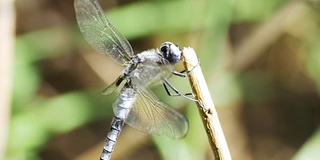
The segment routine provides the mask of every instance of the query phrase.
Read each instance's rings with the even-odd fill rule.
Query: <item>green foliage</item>
[[[287,0],[272,0],[266,1],[246,0],[237,0],[239,1],[234,1],[234,19],[236,22],[247,21],[260,21],[273,15],[278,9],[284,5]]]
[[[311,78],[313,79],[317,86],[318,93],[320,93],[320,53],[320,47],[318,44],[318,43],[320,40],[319,38],[320,32],[314,35],[312,39],[305,44],[305,48],[306,54],[304,55],[305,59],[305,65],[307,69],[307,71]]]

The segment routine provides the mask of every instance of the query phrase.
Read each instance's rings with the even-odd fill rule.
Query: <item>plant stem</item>
[[[216,160],[230,160],[232,159],[229,151],[227,143],[220,124],[218,116],[209,91],[206,82],[202,73],[200,65],[195,52],[192,48],[183,48],[183,61],[185,68],[188,72],[188,75],[191,86],[196,99],[201,118],[203,122],[208,138],[210,144]]]

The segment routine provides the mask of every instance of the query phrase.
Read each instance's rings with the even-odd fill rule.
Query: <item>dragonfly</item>
[[[120,92],[118,97],[113,104],[113,108],[114,116],[99,160],[109,160],[115,147],[116,142],[125,123],[134,128],[141,131],[157,135],[164,136],[171,138],[180,138],[185,136],[188,131],[188,122],[185,117],[169,105],[159,100],[148,87],[159,84],[164,84],[165,88],[169,95],[187,96],[182,94],[170,84],[167,79],[173,74],[180,75],[174,69],[174,65],[181,60],[182,53],[179,47],[171,42],[164,42],[159,49],[150,49],[134,55],[132,47],[128,41],[116,28],[112,26],[97,0],[75,0],[74,4],[78,25],[87,42],[97,51],[113,59],[125,68],[117,79],[105,89],[102,92],[103,95],[108,95],[120,87]],[[175,93],[170,93],[168,87],[172,88]]]

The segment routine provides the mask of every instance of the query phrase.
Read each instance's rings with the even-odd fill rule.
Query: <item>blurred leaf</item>
[[[239,0],[234,2],[234,21],[238,22],[241,21],[260,21],[270,16],[271,15],[278,9],[288,1],[289,0],[273,0],[265,1],[247,0]]]
[[[168,160],[174,160],[181,159],[188,160],[192,160],[191,155],[187,148],[189,148],[188,147],[183,140],[176,139],[178,140],[163,138],[165,137],[159,137],[153,136],[153,139],[157,145],[158,148],[161,154],[161,159]]]
[[[71,50],[74,46],[78,39],[82,40],[74,34],[75,27],[64,26],[60,26],[34,32],[28,33],[24,35],[19,36],[16,41],[16,52],[18,55],[22,55],[27,57],[29,62],[35,62],[35,61],[54,56],[58,56],[62,54],[71,53]]]
[[[149,35],[160,34],[176,34],[202,28],[205,22],[203,19],[204,6],[207,6],[207,4],[196,1],[191,1],[177,0],[175,1],[168,1],[138,2],[109,11],[108,11],[107,15],[113,25],[123,34],[129,39],[141,37]]]
[[[202,16],[201,21],[202,19],[201,25],[204,25],[202,29],[204,29],[201,39],[199,43],[200,47],[196,52],[201,63],[201,66],[204,73],[209,75],[216,72],[217,67],[221,65],[225,47],[230,24],[231,24],[232,12],[232,5],[233,1],[231,0],[226,1],[220,0],[210,0],[203,9],[203,10],[207,11]]]
[[[40,119],[35,115],[31,112],[27,113],[25,113],[17,115],[11,120],[11,128],[8,146],[7,149],[8,155],[7,153],[7,158],[9,159],[13,159],[19,157],[19,159],[30,159],[29,155],[34,155],[36,150],[38,150],[40,146],[42,146],[48,140],[49,136],[46,131],[43,127]]]
[[[71,33],[68,27],[59,27],[40,31],[30,33],[20,36],[16,40],[16,47],[15,49],[16,53],[14,71],[13,99],[14,112],[18,110],[16,109],[21,109],[34,98],[37,91],[41,83],[40,67],[34,62],[36,62],[42,59],[60,55],[62,53],[70,53],[71,46],[73,45],[67,42],[70,42]]]
[[[36,111],[33,111],[41,121],[47,130],[52,133],[63,133],[69,131],[85,124],[91,121],[99,120],[104,119],[113,115],[112,108],[112,100],[110,100],[112,96],[105,97],[98,94],[100,92],[96,91],[91,93],[89,92],[78,92],[67,94],[62,95],[45,102],[46,103],[39,103]],[[101,98],[107,98],[104,100]]]
[[[215,77],[217,78],[215,78],[213,81],[215,83],[211,83],[207,84],[212,94],[213,101],[216,107],[223,106],[233,106],[231,105],[241,101],[242,99],[241,86],[240,88],[239,83],[236,75],[232,73],[225,73]]]
[[[116,97],[110,96],[103,96],[99,95],[100,91],[89,91],[84,92],[77,92],[66,94],[47,100],[43,99],[41,100],[37,99],[32,103],[25,104],[25,112],[13,115],[11,126],[10,136],[8,148],[8,158],[16,157],[18,155],[22,156],[33,155],[45,144],[53,134],[55,134],[67,132],[84,125],[90,122],[104,119],[113,115],[112,108],[112,103]]]
[[[269,95],[274,95],[274,88],[270,87],[274,85],[271,85],[272,80],[270,79],[270,75],[266,74],[267,73],[251,72],[247,72],[247,73],[237,76],[237,79],[242,92],[241,95],[243,96],[242,99],[247,102],[255,103],[264,102],[271,100],[275,98]]]
[[[319,127],[314,134],[301,148],[298,152],[292,159],[293,160],[318,160],[320,156],[319,147],[320,149],[320,127]]]
[[[320,41],[319,37],[319,33],[313,35],[315,36],[309,41],[307,43],[304,48],[307,53],[308,54],[304,54],[304,62],[306,66],[307,72],[314,81],[316,83],[317,87],[318,93],[320,93],[320,53],[320,47],[318,44],[319,40]]]
[[[22,43],[18,43],[19,47],[16,48],[16,52],[14,68],[14,73],[13,94],[13,113],[18,110],[24,108],[25,104],[31,101],[34,97],[38,89],[41,82],[41,78],[39,74],[39,69],[32,63],[30,63],[31,58],[33,50],[32,49],[31,50],[29,45]]]
[[[186,112],[189,122],[189,128],[190,126],[189,132],[185,139],[185,140],[188,145],[188,151],[190,154],[190,158],[199,160],[204,159],[202,160],[206,159],[207,152],[209,152],[209,154],[213,154],[210,148],[209,147],[209,143],[207,135],[202,121],[198,109],[195,103],[191,103],[188,105],[187,114]]]

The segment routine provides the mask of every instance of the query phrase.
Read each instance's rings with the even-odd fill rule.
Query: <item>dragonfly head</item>
[[[160,47],[160,51],[162,55],[165,59],[169,61],[169,63],[174,64],[180,61],[182,56],[182,52],[179,47],[179,46],[174,44],[170,42],[164,42]]]

